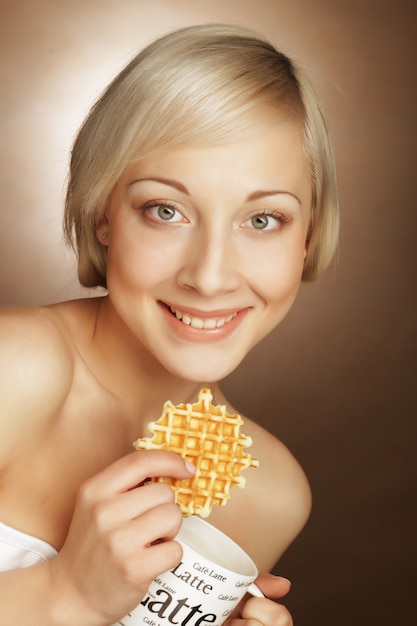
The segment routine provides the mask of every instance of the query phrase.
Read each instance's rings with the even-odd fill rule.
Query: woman
[[[318,103],[306,79],[290,60],[257,35],[231,26],[213,25],[187,28],[161,38],[139,54],[108,87],[83,124],[73,147],[65,213],[65,232],[78,254],[81,284],[106,287],[106,296],[42,307],[2,311],[0,369],[2,416],[0,506],[0,624],[105,626],[119,621],[142,600],[151,579],[176,565],[182,553],[174,539],[182,521],[170,488],[162,484],[140,486],[151,476],[189,477],[193,470],[177,455],[159,451],[132,452],[132,441],[146,434],[146,423],[159,417],[164,401],[194,402],[202,385],[212,388],[215,404],[227,403],[217,383],[237,367],[247,353],[283,319],[295,299],[301,279],[313,280],[330,262],[336,243],[338,224],[332,149]],[[214,509],[209,521],[234,538],[253,558],[261,571],[267,572],[304,526],[310,510],[310,490],[302,469],[283,444],[247,418],[244,431],[254,439],[251,454],[260,460],[260,470],[248,472],[246,489],[233,492],[227,507]],[[230,622],[254,619],[266,626],[293,623],[287,610],[270,599],[249,598]],[[271,599],[287,593],[289,581],[263,574],[257,583]]]

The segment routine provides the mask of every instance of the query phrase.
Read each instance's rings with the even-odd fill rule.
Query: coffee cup
[[[184,519],[181,529],[176,538],[183,548],[182,560],[173,568],[154,579],[141,603],[129,615],[117,622],[117,626],[138,626],[144,624],[148,626],[220,626],[230,615],[246,593],[260,597],[265,597],[254,582],[258,574],[256,566],[244,550],[229,537],[201,518],[192,516]]]

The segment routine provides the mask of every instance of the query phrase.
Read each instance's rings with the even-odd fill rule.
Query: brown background
[[[307,527],[276,568],[294,581],[288,601],[298,626],[399,625],[414,623],[414,598],[416,594],[416,413],[415,404],[416,356],[415,238],[417,233],[416,206],[416,5],[413,1],[355,0],[175,0],[67,0],[0,0],[0,169],[1,191],[0,220],[0,291],[2,303],[47,303],[79,294],[71,255],[62,248],[61,213],[68,153],[72,136],[94,98],[108,80],[139,47],[168,30],[188,24],[211,21],[236,21],[259,29],[309,70],[330,119],[337,156],[342,213],[342,234],[338,263],[316,283],[303,286],[294,310],[272,336],[255,349],[241,369],[226,381],[229,394],[240,410],[260,420],[292,449],[309,474],[314,493],[314,511]]]

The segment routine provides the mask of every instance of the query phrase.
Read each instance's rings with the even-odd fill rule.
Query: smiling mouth
[[[220,328],[224,326],[233,320],[236,316],[238,312],[235,312],[226,316],[222,317],[202,319],[197,317],[191,316],[171,306],[169,308],[172,314],[180,321],[186,326],[190,326],[196,329],[210,330],[214,330]]]

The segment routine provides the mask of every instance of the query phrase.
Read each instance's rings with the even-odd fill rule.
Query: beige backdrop
[[[342,209],[342,236],[338,263],[317,283],[303,287],[294,309],[274,335],[253,351],[245,365],[225,382],[230,395],[242,412],[248,412],[283,439],[300,459],[310,478],[314,493],[314,511],[309,525],[283,558],[276,570],[293,579],[293,588],[288,600],[298,626],[402,625],[411,623],[415,591],[416,433],[415,421],[416,337],[415,261],[416,213],[416,90],[415,67],[417,13],[414,2],[375,0],[35,0],[0,0],[0,168],[1,190],[0,221],[1,303],[45,303],[79,294],[72,257],[61,245],[61,212],[69,146],[75,130],[102,87],[139,47],[172,28],[207,21],[237,21],[262,31],[306,67],[323,99],[334,135]]]

